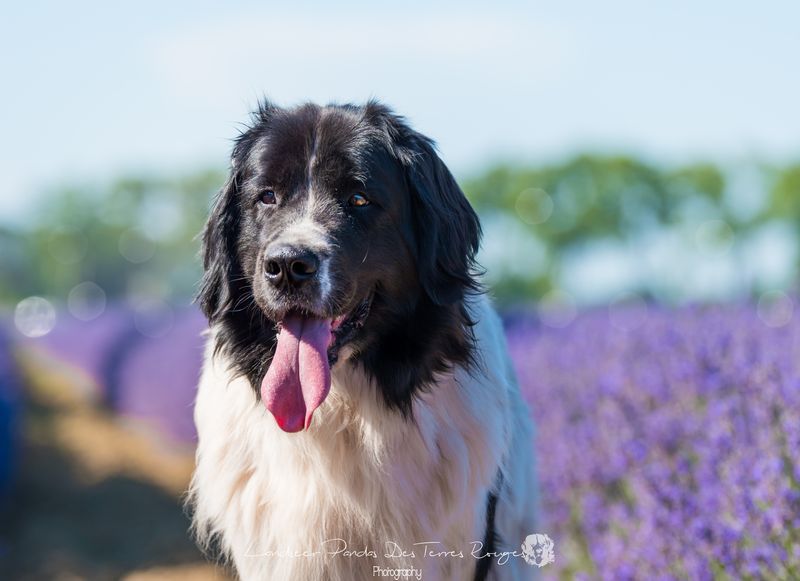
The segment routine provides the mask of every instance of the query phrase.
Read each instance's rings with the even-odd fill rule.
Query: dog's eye
[[[276,196],[274,191],[269,189],[261,192],[259,197],[259,201],[263,204],[267,205],[276,203]]]
[[[361,193],[356,193],[349,198],[348,203],[351,206],[357,207],[361,207],[369,205],[370,203],[369,199],[365,195]]]

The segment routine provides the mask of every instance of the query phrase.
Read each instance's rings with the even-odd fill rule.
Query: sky
[[[621,1],[437,2],[382,3],[341,0],[335,3],[177,2],[142,0],[135,3],[87,2],[17,2],[4,8],[0,28],[0,84],[3,88],[0,112],[0,221],[24,219],[47,202],[48,193],[63,183],[98,182],[128,172],[182,173],[205,167],[225,167],[232,140],[261,96],[268,96],[278,103],[383,100],[438,142],[442,156],[459,177],[469,176],[502,159],[538,163],[585,150],[631,152],[669,163],[701,157],[724,161],[754,156],[782,162],[800,157],[800,32],[800,3],[790,0],[768,0],[760,2]]]

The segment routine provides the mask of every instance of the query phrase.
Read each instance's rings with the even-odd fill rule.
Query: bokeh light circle
[[[563,328],[569,325],[577,316],[577,308],[573,299],[568,293],[558,290],[553,290],[544,295],[539,302],[538,311],[540,319],[544,325],[554,328]]]
[[[554,205],[551,197],[542,188],[529,188],[520,193],[515,202],[515,209],[518,216],[523,222],[532,225],[540,224],[546,221],[552,214]]]
[[[36,296],[31,296],[20,301],[15,308],[14,319],[15,326],[21,334],[31,338],[35,338],[44,336],[51,332],[55,326],[56,320],[56,312],[55,308],[49,300]]]
[[[782,327],[789,323],[793,317],[794,311],[794,305],[792,300],[786,293],[779,291],[769,291],[762,294],[758,300],[757,309],[758,316],[764,324],[770,327]]]
[[[77,285],[70,290],[67,301],[67,307],[70,313],[77,319],[84,321],[89,321],[98,317],[105,311],[106,305],[106,294],[102,288],[93,281],[85,281]]]
[[[136,230],[132,229],[124,232],[120,235],[118,246],[120,254],[128,261],[135,264],[140,264],[148,261],[154,256],[156,248],[154,242]]]

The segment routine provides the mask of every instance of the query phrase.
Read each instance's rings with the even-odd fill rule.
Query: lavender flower
[[[542,525],[562,548],[553,573],[563,577],[579,573],[602,579],[798,578],[800,567],[800,321],[776,329],[765,325],[750,307],[694,308],[673,311],[654,309],[636,323],[611,325],[606,310],[584,314],[564,330],[546,329],[530,318],[509,322],[508,336],[523,390],[537,422],[537,450],[546,522]],[[615,323],[640,314],[620,309],[612,313]]]

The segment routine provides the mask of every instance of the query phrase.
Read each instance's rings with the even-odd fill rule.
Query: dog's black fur
[[[347,337],[354,349],[353,361],[373,376],[387,404],[407,414],[415,394],[430,384],[435,374],[456,365],[471,365],[473,358],[472,322],[465,306],[466,295],[481,291],[475,275],[475,258],[481,234],[479,220],[448,169],[436,154],[432,141],[411,129],[404,120],[376,101],[363,106],[345,105],[316,106],[311,103],[288,110],[263,102],[233,148],[230,174],[215,203],[203,235],[205,273],[198,296],[200,306],[217,330],[217,348],[227,352],[241,374],[248,378],[257,396],[276,344],[276,324],[291,308],[330,318],[349,313],[371,297],[370,311],[362,325]],[[263,248],[302,211],[312,187],[316,198],[324,198],[322,215],[317,218],[337,246],[331,257],[332,299],[325,305],[314,304],[317,288],[287,296],[263,284]],[[366,207],[351,207],[346,201],[355,192],[364,192],[372,202]],[[266,208],[258,199],[266,189],[275,192],[277,203]]]

